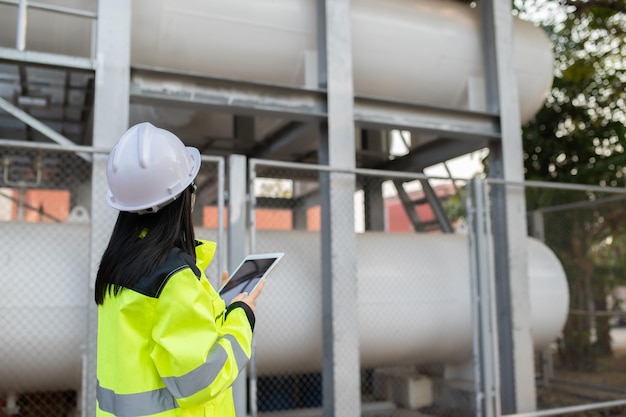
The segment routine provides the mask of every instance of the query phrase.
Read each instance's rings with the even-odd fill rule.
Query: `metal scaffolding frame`
[[[519,113],[511,52],[512,20],[510,1],[485,0],[480,2],[482,42],[485,67],[488,111],[479,112],[354,96],[352,85],[349,0],[317,0],[319,48],[318,88],[294,88],[210,77],[201,74],[174,72],[156,68],[132,67],[130,63],[130,3],[122,0],[99,1],[97,13],[82,13],[83,18],[96,19],[98,28],[91,57],[77,57],[29,51],[25,37],[26,6],[44,7],[34,2],[4,0],[0,3],[18,6],[20,11],[16,48],[0,48],[0,64],[19,70],[40,68],[92,74],[96,82],[92,85],[93,109],[85,102],[89,117],[82,121],[94,147],[108,147],[127,129],[130,103],[172,103],[182,107],[199,107],[243,117],[258,115],[269,115],[289,119],[293,127],[258,149],[266,155],[279,143],[298,136],[297,132],[312,125],[320,131],[320,150],[312,157],[319,163],[335,169],[354,169],[357,153],[354,142],[354,128],[367,130],[408,129],[436,135],[437,139],[393,161],[371,164],[365,168],[421,171],[427,167],[486,147],[490,149],[490,175],[498,179],[517,181],[523,179]],[[330,225],[329,218],[340,219],[323,230],[324,300],[324,347],[326,351],[324,396],[325,416],[360,416],[357,336],[354,309],[343,308],[355,302],[349,289],[338,287],[339,283],[352,289],[356,283],[342,282],[355,269],[354,241],[344,239],[353,232],[350,217],[337,210],[355,187],[353,174],[323,173],[321,199],[323,224]],[[492,187],[491,197],[494,207],[493,230],[496,237],[496,280],[499,316],[498,331],[502,338],[499,347],[502,412],[509,413],[531,411],[535,408],[535,393],[532,348],[527,314],[529,306],[525,264],[526,250],[520,237],[526,234],[524,196],[519,189],[506,185]],[[104,180],[105,158],[94,158],[93,165],[92,217],[113,224],[112,213],[100,205],[106,191]],[[91,278],[96,276],[98,257],[106,243],[103,235],[93,231],[91,238]],[[245,238],[240,228],[231,223],[229,243],[231,249],[245,247]],[[88,382],[87,403],[95,404],[95,369],[90,367],[87,373]],[[245,165],[234,155],[231,160],[229,178],[240,178]],[[163,80],[175,80],[181,86],[174,94],[159,87]],[[95,341],[95,306],[90,311],[90,340]],[[229,204],[243,204],[242,195],[231,195]],[[240,412],[245,406],[245,396],[238,395],[237,408]],[[81,16],[78,11],[56,9],[51,11]],[[95,343],[89,343],[88,354],[95,355]],[[20,114],[18,118],[33,126],[33,121]],[[340,118],[352,117],[353,123],[345,124]],[[45,132],[46,136],[58,142],[60,138]],[[342,252],[341,259],[332,256],[332,252]],[[342,333],[342,344],[334,335]],[[13,109],[10,104],[3,106],[5,111]],[[96,411],[88,406],[89,416]]]

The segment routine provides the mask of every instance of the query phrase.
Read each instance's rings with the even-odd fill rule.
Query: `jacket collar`
[[[217,244],[214,242],[206,240],[196,239],[196,245],[195,249],[196,253],[196,264],[203,272],[208,267],[214,256],[216,249]]]

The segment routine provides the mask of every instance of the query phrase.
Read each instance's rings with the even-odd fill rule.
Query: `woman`
[[[186,147],[174,134],[147,123],[142,123],[129,129],[120,139],[111,152],[107,163],[108,203],[120,212],[107,248],[102,257],[96,280],[95,300],[98,305],[97,415],[125,417],[150,416],[235,416],[231,385],[247,364],[251,355],[252,332],[254,327],[254,304],[263,284],[252,294],[239,294],[227,308],[203,272],[213,258],[215,243],[195,239],[191,216],[195,199],[195,179],[200,167],[200,155],[197,149]]]

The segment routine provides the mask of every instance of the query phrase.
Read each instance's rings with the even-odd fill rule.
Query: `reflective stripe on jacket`
[[[224,303],[207,279],[204,272],[215,252],[215,242],[199,241],[196,251],[197,260],[195,266],[191,257],[178,250],[172,251],[164,265],[149,277],[141,280],[131,289],[123,289],[117,296],[107,295],[103,304],[98,307],[97,396],[97,416],[139,417],[144,416],[235,416],[235,411],[230,386],[247,364],[251,355],[252,332],[254,317],[251,311],[239,306],[231,305],[227,311]]]

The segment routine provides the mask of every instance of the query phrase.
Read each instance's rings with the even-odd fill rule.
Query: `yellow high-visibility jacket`
[[[143,278],[132,288],[124,288],[117,296],[107,295],[103,304],[98,307],[97,377],[97,416],[137,417],[142,416],[235,416],[231,385],[248,363],[251,355],[252,333],[254,325],[254,313],[243,302],[233,303],[226,310],[224,302],[209,282],[204,273],[215,252],[215,242],[198,241],[195,264],[190,256],[179,250],[173,250],[165,263],[150,276]]]

